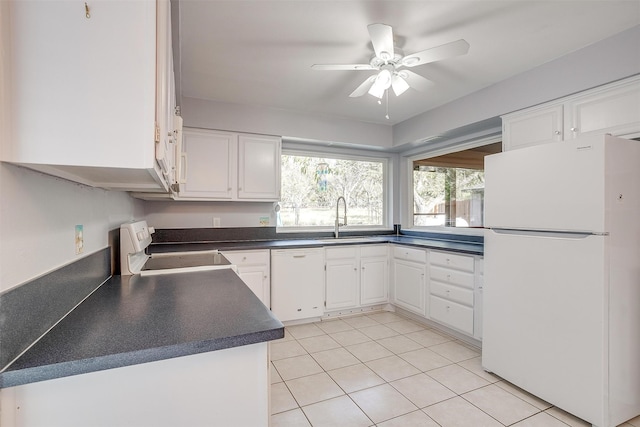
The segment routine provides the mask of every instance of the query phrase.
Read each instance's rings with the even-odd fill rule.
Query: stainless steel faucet
[[[347,224],[347,207],[345,197],[341,196],[337,198],[336,207],[335,229],[334,230],[335,238],[339,238],[339,227],[342,226],[346,226]],[[342,200],[344,204],[344,211],[343,222],[342,225],[339,221],[339,204],[340,200]]]

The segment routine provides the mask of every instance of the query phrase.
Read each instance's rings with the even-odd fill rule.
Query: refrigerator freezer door
[[[569,230],[587,232],[607,232],[605,225],[605,136],[592,136],[560,143],[551,143],[492,155],[485,158],[485,227],[502,228],[548,230]]]
[[[603,403],[607,393],[605,383],[607,314],[606,313],[607,277],[605,252],[608,237],[590,235],[563,237],[553,234],[512,234],[489,230],[485,237],[485,271],[482,363],[484,368],[549,402],[596,425],[609,425],[603,422]]]

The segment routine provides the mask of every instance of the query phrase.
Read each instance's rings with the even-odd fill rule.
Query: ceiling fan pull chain
[[[386,99],[386,113],[385,117],[388,121],[389,118],[388,109],[389,91],[388,88],[386,91],[385,89]]]

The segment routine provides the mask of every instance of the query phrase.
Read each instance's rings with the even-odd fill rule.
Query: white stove
[[[216,250],[202,251],[172,252],[163,253],[147,254],[146,249],[152,242],[152,235],[155,231],[153,227],[148,227],[146,221],[133,221],[121,225],[120,230],[121,270],[121,275],[131,275],[138,274],[144,276],[173,273],[182,273],[196,271],[223,269],[236,269],[235,265],[231,264],[223,255]]]

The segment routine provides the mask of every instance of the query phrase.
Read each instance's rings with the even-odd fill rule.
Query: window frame
[[[382,224],[374,226],[370,225],[349,225],[340,228],[340,232],[377,231],[386,231],[394,229],[391,223],[392,181],[392,159],[389,153],[362,152],[361,150],[353,150],[330,146],[326,147],[311,147],[297,143],[288,144],[283,141],[281,156],[282,155],[318,157],[331,158],[343,160],[347,160],[371,162],[378,162],[382,164],[383,184],[383,189]],[[325,232],[334,232],[334,226],[276,226],[276,233]]]
[[[404,166],[406,183],[407,181],[406,213],[403,217],[404,221],[408,226],[403,226],[404,229],[409,229],[415,231],[444,233],[453,234],[484,235],[484,228],[455,227],[439,226],[418,226],[414,225],[414,191],[413,168],[413,162],[419,160],[449,154],[500,142],[502,141],[501,135],[483,138],[452,146],[440,147],[429,150],[425,150],[405,157]]]

